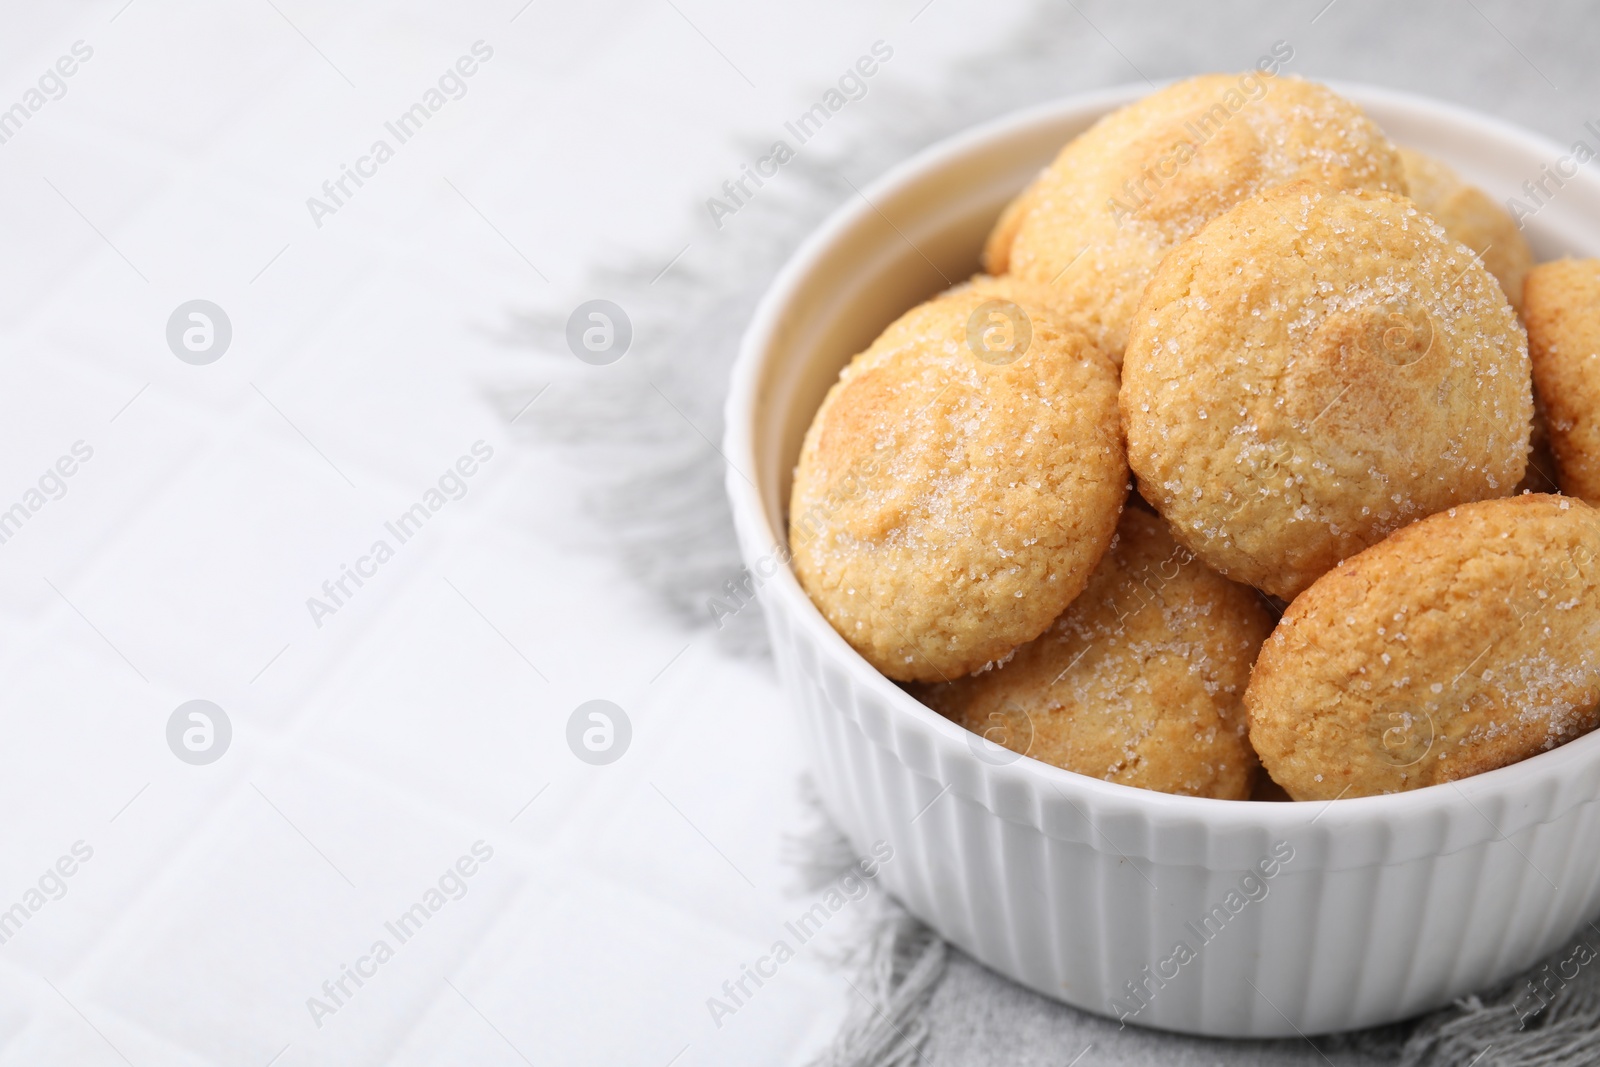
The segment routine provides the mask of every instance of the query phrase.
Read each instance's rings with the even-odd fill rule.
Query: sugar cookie
[[[1239,202],[1269,187],[1302,178],[1339,188],[1405,191],[1401,165],[1394,146],[1357,106],[1322,86],[1295,78],[1251,72],[1243,75],[1207,75],[1178,82],[1116,111],[1070,142],[1025,196],[1028,205],[1004,261],[1013,274],[1060,289],[1064,305],[1087,322],[1096,341],[1117,361],[1125,346],[1131,320],[1146,284],[1167,252]]]
[[[950,680],[975,670],[1039,635],[1083,588],[1113,536],[1129,481],[1116,408],[1116,370],[1083,334],[1059,322],[1021,291],[987,280],[939,296],[903,315],[845,369],[823,402],[804,440],[792,490],[789,527],[795,570],[806,591],[837,632],[881,672],[896,680]]]
[[[1533,405],[1525,335],[1493,276],[1407,198],[1293,183],[1242,203],[1167,256],[1147,290],[1125,355],[1120,401],[1131,462],[1143,493],[1201,559],[1227,576],[1290,600],[1329,568],[1410,522],[1459,503],[1509,494],[1524,475]]]
[[[1600,699],[1600,511],[1569,497],[1533,494],[1454,507],[1407,527],[1324,575],[1292,603],[1260,654],[1245,696],[1253,745],[1270,775],[1298,801],[1403,791],[1457,779],[1507,765],[1570,740],[1595,727]]]
[[[1061,768],[1119,783],[1171,793],[1229,799],[1250,797],[1257,761],[1247,742],[1242,697],[1257,651],[1272,628],[1273,616],[1255,592],[1218,576],[1173,540],[1158,515],[1130,506],[1122,516],[1115,541],[1085,590],[1047,630],[1002,665],[950,683],[918,688],[917,694],[926,704],[986,739]]]

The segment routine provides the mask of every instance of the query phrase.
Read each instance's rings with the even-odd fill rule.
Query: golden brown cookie
[[[1074,329],[1087,337],[1092,333],[1079,315],[1062,301],[1059,290],[1012,275],[995,275],[980,273],[953,287],[951,292],[969,291],[1002,301],[1010,302],[1014,301],[1043,311],[1060,326]],[[1096,345],[1102,355],[1110,355]]]
[[[1018,231],[1037,198],[1044,177],[1042,173],[1010,202],[1002,212],[986,241],[982,256],[983,270],[991,276],[1005,275],[1009,271],[1010,251]]]
[[[1538,265],[1528,275],[1525,286],[1524,314],[1527,328],[1534,385],[1546,417],[1550,445],[1558,467],[1556,475],[1563,491],[1593,503],[1600,502],[1600,260],[1562,260]]]
[[[1039,635],[1085,585],[1112,538],[1129,482],[1116,409],[1116,371],[1086,336],[1062,324],[1019,292],[1014,302],[1003,299],[1004,286],[963,286],[904,314],[846,368],[823,402],[804,440],[792,490],[789,527],[795,570],[807,593],[837,631],[878,670],[896,680],[949,680],[971,672]]]
[[[1241,700],[1256,655],[1274,619],[1256,592],[1218,576],[1174,541],[1160,518],[1139,508],[1125,509],[1113,544],[1085,590],[1045,632],[999,666],[951,683],[919,687],[916,696],[935,710],[986,739],[1064,769],[1126,785],[1179,794],[1228,799],[1249,798],[1257,762],[1246,740],[1247,724]]]
[[[1178,538],[1222,574],[1290,600],[1329,568],[1409,522],[1458,503],[1509,494],[1524,474],[1532,403],[1525,335],[1497,283],[1479,262],[1406,198],[1386,194],[1348,193],[1295,182],[1244,202],[1168,255],[1148,287],[1125,357],[1120,400],[1131,463],[1143,494],[1171,524]]]
[[[1140,295],[1165,253],[1244,199],[1272,186],[1303,178],[1340,188],[1405,191],[1398,154],[1384,135],[1355,105],[1322,86],[1295,78],[1252,73],[1241,75],[1209,75],[1178,82],[1109,115],[1064,147],[1037,184],[1006,259],[1011,273],[1061,289],[1063,301],[1091,325],[1093,336],[1113,358],[1120,358]]]
[[[1392,793],[1445,782],[1508,765],[1572,739],[1596,726],[1600,687],[1600,512],[1573,498],[1535,494],[1463,505],[1415,523],[1338,566],[1294,601],[1261,652],[1244,699],[1249,712],[1251,741],[1270,775],[1298,801]]]
[[[1480,256],[1489,272],[1496,277],[1513,308],[1521,311],[1524,279],[1533,263],[1532,253],[1514,219],[1481,190],[1466,183],[1447,165],[1412,149],[1401,147],[1400,151],[1409,197],[1441,224],[1450,237],[1463,243]]]

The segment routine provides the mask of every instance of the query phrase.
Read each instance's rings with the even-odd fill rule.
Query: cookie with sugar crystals
[[[1524,475],[1533,407],[1525,333],[1492,275],[1409,199],[1388,194],[1352,193],[1296,182],[1245,201],[1168,255],[1145,292],[1123,364],[1120,400],[1131,462],[1143,494],[1171,524],[1177,537],[1220,573],[1289,600],[1331,567],[1410,522],[1457,504],[1510,494]]]
[[[1409,197],[1442,225],[1450,237],[1464,244],[1481,257],[1486,268],[1497,278],[1513,309],[1522,309],[1524,280],[1533,263],[1532,253],[1515,220],[1483,191],[1465,182],[1447,165],[1420,152],[1402,146],[1399,150]]]
[[[1088,338],[1001,280],[979,279],[908,311],[845,368],[816,414],[802,445],[790,500],[789,537],[796,574],[811,599],[840,635],[881,672],[896,680],[948,681],[984,666],[1039,635],[1084,587],[1111,540],[1129,483],[1116,405],[1116,370]]]
[[[1114,112],[1068,143],[1017,205],[1020,221],[1007,215],[990,246],[1005,245],[1003,261],[1013,274],[1058,289],[1064,306],[1087,322],[1096,341],[1119,361],[1141,293],[1166,253],[1244,199],[1280,184],[1305,178],[1335,188],[1406,191],[1399,156],[1385,135],[1356,105],[1315,82],[1254,72],[1206,75],[1178,82]],[[1004,232],[1014,226],[1016,236],[1005,244]],[[993,251],[989,261],[997,267],[1003,259]]]
[[[1245,696],[1253,745],[1268,773],[1298,801],[1392,793],[1455,780],[1520,761],[1592,730],[1600,711],[1600,511],[1569,497],[1531,494],[1455,507],[1407,527],[1324,575],[1290,606],[1260,654]]]
[[[1131,505],[1123,514],[1116,539],[1085,590],[1043,634],[992,669],[950,683],[919,687],[915,693],[923,702],[984,739],[1064,769],[1118,783],[1170,793],[1226,799],[1250,798],[1258,762],[1248,743],[1242,698],[1255,657],[1275,618],[1258,593],[1218,576],[1173,540],[1159,516]]]

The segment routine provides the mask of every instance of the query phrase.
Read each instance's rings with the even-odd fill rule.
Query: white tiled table
[[[557,453],[519,443],[484,396],[491,385],[552,386],[539,405],[559,404],[564,383],[601,371],[498,342],[512,312],[571,307],[597,264],[671,255],[686,242],[687,216],[741,161],[730,134],[771,130],[879,35],[898,33],[896,77],[925,78],[981,37],[955,19],[909,22],[922,0],[866,11],[842,2],[778,12],[714,0],[431,4],[115,1],[10,7],[0,18],[0,109],[81,39],[94,54],[0,152],[0,510],[81,439],[94,456],[0,548],[0,910],[12,905],[79,840],[94,852],[0,949],[0,1064],[779,1063],[805,1060],[837,1025],[847,990],[821,953],[803,954],[731,1021],[714,1027],[704,1004],[803,905],[779,856],[781,833],[800,824],[797,751],[770,675],[676,626],[600,552],[582,550],[581,477]],[[319,229],[304,203],[480,38],[495,53],[436,117]],[[305,605],[478,440],[495,452],[454,500],[318,628]],[[181,363],[164,344],[167,315],[196,296],[222,305],[235,331],[229,352],[209,367]],[[614,766],[581,764],[564,743],[571,709],[600,696],[627,708],[633,745]],[[223,706],[235,735],[219,762],[190,767],[166,748],[167,716],[194,697]],[[384,930],[480,840],[494,856],[403,946]],[[306,1003],[382,937],[396,953],[317,1026]]]

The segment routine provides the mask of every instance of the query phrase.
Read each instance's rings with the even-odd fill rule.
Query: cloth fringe
[[[945,971],[946,945],[928,927],[896,909],[897,914],[887,915],[872,939],[866,968],[852,984],[856,999],[831,1048],[811,1062],[811,1067],[908,1067],[922,1058],[930,1031],[924,1008]]]

